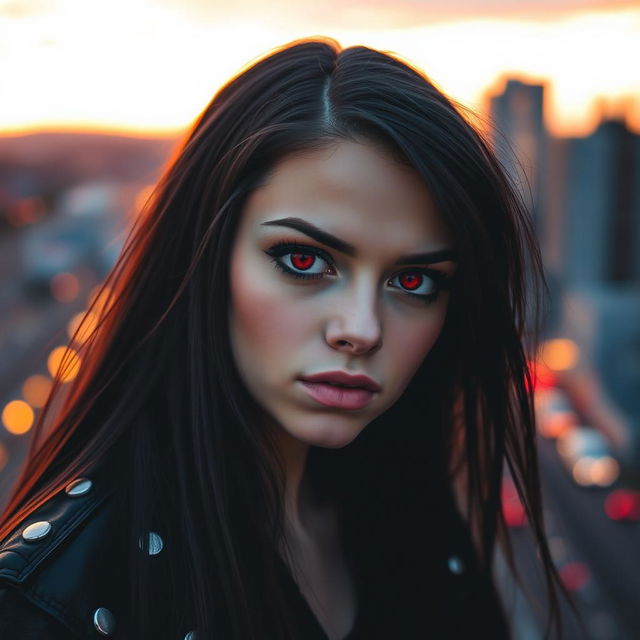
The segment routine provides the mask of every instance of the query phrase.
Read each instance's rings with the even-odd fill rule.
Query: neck
[[[303,443],[281,430],[277,442],[278,450],[284,467],[285,483],[284,506],[287,525],[297,529],[303,526],[304,517],[309,505],[309,497],[306,484],[305,472],[309,449],[309,445]]]

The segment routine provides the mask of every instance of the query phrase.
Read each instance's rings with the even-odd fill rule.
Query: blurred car
[[[620,471],[619,463],[611,453],[607,440],[600,432],[592,428],[584,426],[578,426],[559,437],[556,444],[557,450],[565,466],[577,484],[587,487],[609,487],[618,479]]]
[[[54,213],[50,217],[26,229],[22,241],[22,270],[26,287],[32,290],[47,291],[53,277],[62,272],[72,272],[82,265],[86,265],[96,270],[99,277],[104,277],[118,257],[122,242],[118,237],[118,194],[115,186],[102,184],[88,184],[73,188],[62,198]]]

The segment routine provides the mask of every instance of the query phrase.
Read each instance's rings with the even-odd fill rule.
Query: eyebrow
[[[325,245],[352,257],[357,255],[357,251],[354,246],[302,219],[294,217],[289,217],[261,223],[264,226],[281,226],[290,228],[300,232]],[[399,258],[395,264],[399,265],[412,264],[426,264],[447,261],[457,261],[456,254],[454,250],[450,248],[444,248],[436,251],[408,255]]]

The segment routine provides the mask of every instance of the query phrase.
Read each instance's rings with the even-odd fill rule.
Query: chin
[[[355,439],[361,432],[365,428],[349,424],[341,425],[324,425],[320,427],[314,427],[307,429],[297,429],[289,431],[289,434],[310,446],[334,449],[345,447]]]

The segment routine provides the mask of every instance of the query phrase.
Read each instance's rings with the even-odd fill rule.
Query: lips
[[[339,371],[326,372],[304,377],[299,381],[305,391],[315,402],[328,407],[350,410],[362,409],[371,402],[376,393],[380,391],[380,386],[367,376],[361,375],[354,375]]]
[[[317,383],[323,383],[344,388],[359,389],[363,389],[374,393],[381,391],[380,387],[377,383],[367,376],[362,374],[353,375],[342,371],[328,371],[301,378],[302,381]]]
[[[361,409],[368,405],[375,395],[374,392],[361,388],[352,388],[324,383],[316,383],[304,381],[299,381],[305,391],[315,402],[328,407],[336,408],[346,410],[354,410]]]

